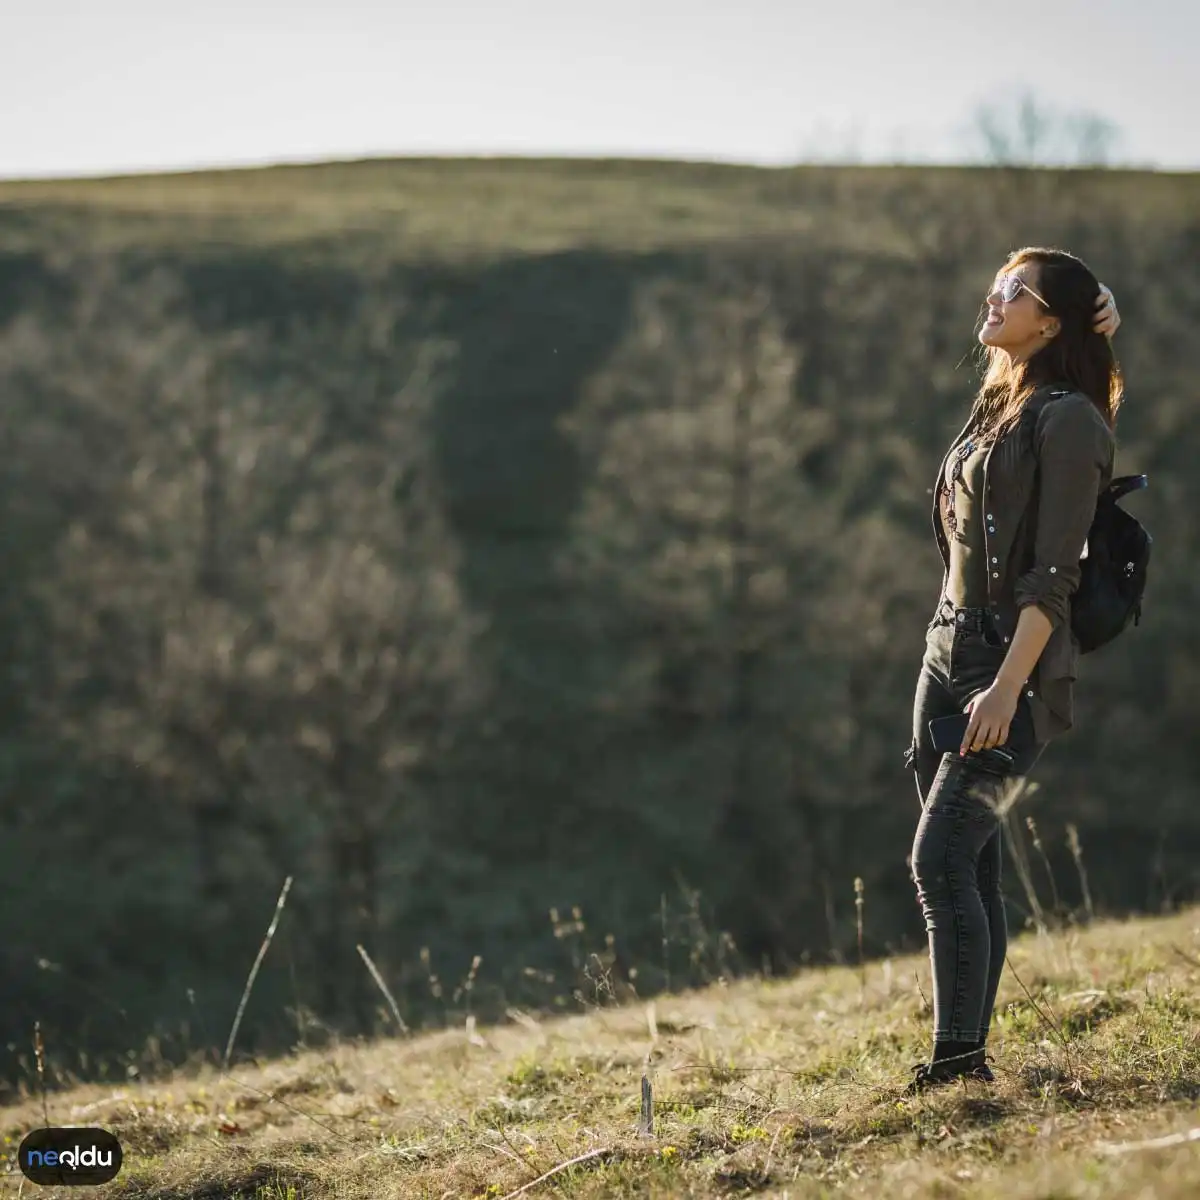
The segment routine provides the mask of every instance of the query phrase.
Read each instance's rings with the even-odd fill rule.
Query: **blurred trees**
[[[977,106],[965,134],[969,147],[980,161],[999,166],[1063,165],[1081,167],[1109,166],[1123,137],[1115,122],[1097,113],[1088,111],[1069,112],[1058,109],[1026,90],[1017,94],[1002,94]]]
[[[859,633],[874,641],[879,627],[843,550],[844,536],[870,535],[868,514],[845,516],[815,484],[805,465],[836,441],[837,418],[799,383],[807,341],[789,342],[764,264],[707,260],[700,281],[661,279],[646,286],[635,303],[630,336],[586,390],[569,426],[593,467],[568,554],[574,592],[604,600],[586,619],[597,661],[610,664],[602,689],[621,731],[594,786],[620,797],[625,835],[653,844],[674,841],[698,873],[714,845],[722,848],[724,871],[707,889],[751,960],[803,952],[831,880],[833,828],[854,804],[835,768],[853,743],[856,721],[844,642]],[[798,938],[796,913],[806,912],[810,932]]]
[[[7,430],[28,483],[51,494],[62,521],[50,568],[33,590],[46,614],[54,661],[36,687],[42,727],[72,741],[83,758],[134,774],[156,803],[174,814],[170,844],[144,845],[124,820],[100,820],[107,842],[141,854],[159,854],[187,879],[210,934],[230,933],[239,913],[234,897],[250,878],[272,886],[290,872],[301,877],[291,907],[321,964],[318,1007],[368,1021],[367,987],[353,948],[361,942],[384,968],[390,956],[378,933],[391,920],[385,884],[414,870],[428,836],[424,795],[410,777],[432,758],[452,754],[455,720],[487,692],[472,645],[481,623],[463,604],[430,453],[428,419],[445,345],[394,346],[397,299],[348,316],[322,364],[265,372],[262,337],[253,330],[202,337],[172,281],[161,273],[122,289],[105,265],[78,265],[75,304],[36,325],[19,324],[2,347],[10,394],[29,401]],[[370,408],[377,418],[358,432],[341,414]]]

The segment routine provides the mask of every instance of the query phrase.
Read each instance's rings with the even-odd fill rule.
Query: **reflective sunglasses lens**
[[[1002,300],[1006,303],[1012,303],[1020,293],[1023,284],[1018,276],[1008,275],[1003,278],[999,289]]]

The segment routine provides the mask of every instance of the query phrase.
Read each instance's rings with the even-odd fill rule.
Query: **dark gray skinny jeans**
[[[1029,772],[1045,747],[1036,742],[1029,705],[1023,693],[1011,725],[1006,748],[1016,756],[1010,768],[986,752],[940,755],[933,749],[927,725],[930,719],[963,711],[972,696],[992,685],[1007,650],[985,609],[956,609],[947,600],[930,626],[914,702],[913,741],[908,757],[915,773],[922,812],[912,849],[912,870],[928,933],[933,980],[935,1041],[979,1042],[987,1039],[1007,948],[1007,930],[1001,890],[1001,819],[996,807],[1014,781]]]

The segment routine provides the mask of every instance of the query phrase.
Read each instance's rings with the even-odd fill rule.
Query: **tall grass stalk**
[[[258,972],[272,941],[292,883],[294,879],[290,874],[285,880],[277,901],[274,913],[248,976],[229,1035],[223,1058],[223,1066],[227,1071],[238,1030]]]
[[[1079,876],[1088,922],[1095,921],[1095,912],[1082,851],[1078,830],[1075,824],[1071,823],[1067,827],[1068,844]]]
[[[401,1016],[397,1003],[367,951],[361,944],[357,944],[356,949],[376,984],[385,998],[401,1032],[407,1034],[411,1031]]]

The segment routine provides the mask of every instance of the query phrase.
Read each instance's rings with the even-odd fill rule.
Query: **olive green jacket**
[[[1052,633],[1025,687],[1038,740],[1043,742],[1071,728],[1074,722],[1073,685],[1078,673],[1079,647],[1070,627],[1070,601],[1080,582],[1080,564],[1099,494],[1113,478],[1115,439],[1102,415],[1086,395],[1060,388],[1040,388],[1027,403],[1019,421],[989,449],[984,466],[983,505],[989,605],[1005,644],[1011,643],[1021,608],[1036,603],[1052,622]],[[943,528],[940,487],[934,486],[933,524],[944,567],[941,601],[945,601],[949,566],[949,548]],[[969,420],[950,450],[972,430]],[[945,475],[949,451],[941,463],[939,482]]]

